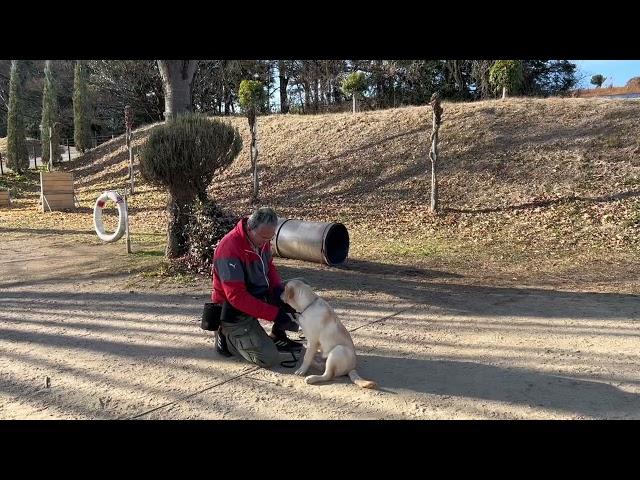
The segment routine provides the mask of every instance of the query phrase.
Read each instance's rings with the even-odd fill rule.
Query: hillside
[[[640,102],[574,98],[570,99],[516,99],[470,103],[445,103],[441,130],[439,177],[441,215],[433,216],[429,211],[430,166],[427,156],[431,126],[431,107],[412,107],[352,114],[346,113],[311,116],[275,115],[259,118],[262,204],[273,206],[280,215],[311,220],[344,222],[352,238],[350,258],[393,264],[417,265],[457,274],[472,282],[550,285],[570,285],[585,289],[638,290],[637,280],[640,266],[636,258],[640,239]],[[34,211],[37,188],[24,187],[11,214],[0,210],[0,223],[33,222],[40,225],[86,232],[92,230],[91,210],[96,197],[103,189],[126,188],[127,158],[123,138],[115,138],[62,167],[74,172],[83,208],[74,213],[41,215]],[[251,186],[246,119],[235,117],[227,120],[241,129],[245,147],[236,162],[215,180],[210,193],[223,207],[243,214],[252,210],[248,202]],[[143,183],[130,203],[132,232],[141,241],[153,237],[158,244],[162,241],[165,195]],[[136,131],[134,144],[141,144],[152,125]]]
[[[583,98],[586,97],[604,97],[616,95],[640,95],[640,86],[636,85],[631,86],[598,88],[583,89],[579,89],[574,91],[574,96]]]

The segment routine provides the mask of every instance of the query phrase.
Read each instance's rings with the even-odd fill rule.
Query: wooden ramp
[[[57,210],[71,209],[75,209],[75,200],[73,180],[73,174],[68,172],[40,172],[41,190],[40,202],[42,207],[42,212]]]
[[[0,190],[0,208],[6,207],[10,207],[11,203],[10,197],[9,195],[9,191]]]

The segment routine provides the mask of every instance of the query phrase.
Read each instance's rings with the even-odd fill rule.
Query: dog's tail
[[[348,373],[349,377],[352,381],[354,383],[360,387],[365,388],[373,389],[377,387],[376,382],[370,380],[366,380],[360,377],[356,370],[354,369]]]

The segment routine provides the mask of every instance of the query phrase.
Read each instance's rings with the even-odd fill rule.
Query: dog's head
[[[302,279],[297,278],[288,281],[285,285],[285,289],[281,295],[281,300],[299,311],[304,309],[310,300],[312,301],[316,296],[310,286],[305,283]]]

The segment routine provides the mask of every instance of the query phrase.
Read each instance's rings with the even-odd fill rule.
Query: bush
[[[208,199],[204,201],[198,199],[193,203],[188,222],[185,228],[185,235],[189,246],[185,255],[176,259],[175,264],[179,269],[197,273],[211,275],[212,262],[214,251],[220,241],[239,221],[240,217],[229,212],[225,212],[218,208],[214,201]]]
[[[193,113],[177,115],[177,118],[153,129],[140,152],[140,167],[143,178],[154,185],[166,187],[175,197],[191,200],[197,196],[206,195],[206,190],[216,173],[229,166],[242,149],[242,139],[237,129],[226,123]]]
[[[188,113],[180,115],[153,130],[140,152],[140,168],[143,178],[152,184],[167,188],[169,194],[167,206],[168,222],[166,258],[174,259],[184,255],[190,250],[187,229],[196,199],[205,204],[207,203],[207,189],[215,174],[230,165],[242,149],[242,142],[238,129],[218,120],[211,120],[199,114]]]

